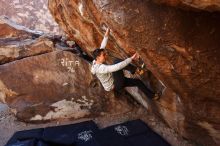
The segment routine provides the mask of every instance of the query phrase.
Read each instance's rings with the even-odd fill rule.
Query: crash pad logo
[[[78,133],[78,139],[86,142],[93,138],[92,135],[93,132],[90,130],[89,131],[85,131]]]
[[[118,125],[120,126],[117,126],[114,128],[117,133],[124,136],[128,135],[129,130],[128,129],[126,126]]]

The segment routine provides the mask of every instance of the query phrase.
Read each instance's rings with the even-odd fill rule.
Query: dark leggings
[[[136,69],[136,67],[131,65],[130,63],[128,66],[121,70],[111,73],[113,74],[114,82],[114,90],[118,91],[124,88],[125,87],[131,87],[135,86],[139,88],[147,97],[151,99],[153,98],[155,93],[154,93],[146,86],[144,84],[141,80],[137,79],[128,78],[124,77],[123,69],[124,70],[124,69],[130,71],[132,73],[134,73]],[[117,63],[123,60],[117,59],[113,62],[116,63]]]

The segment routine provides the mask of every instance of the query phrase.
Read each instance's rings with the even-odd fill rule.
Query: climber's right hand
[[[140,57],[139,56],[137,52],[131,57],[132,60],[136,60]]]

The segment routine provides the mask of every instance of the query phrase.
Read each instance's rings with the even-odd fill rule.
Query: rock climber
[[[123,73],[123,69],[126,69],[132,61],[138,59],[138,54],[136,53],[132,56],[122,61],[115,60],[113,65],[109,65],[105,64],[105,62],[108,56],[106,51],[105,48],[107,44],[108,38],[110,32],[110,28],[107,28],[103,39],[100,48],[94,50],[93,52],[93,56],[95,60],[93,60],[91,70],[92,74],[95,74],[100,81],[102,85],[106,91],[110,91],[112,90],[119,91],[125,87],[129,87],[134,86],[138,87],[147,97],[151,99],[155,99],[155,100],[159,98],[159,96],[152,91],[147,87],[144,84],[141,80],[137,79],[129,78],[125,77]]]

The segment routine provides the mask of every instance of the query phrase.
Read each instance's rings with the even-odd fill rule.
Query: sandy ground
[[[190,142],[180,137],[170,128],[166,125],[164,123],[160,122],[158,118],[154,116],[149,114],[146,110],[139,105],[140,106],[136,106],[133,110],[128,112],[124,114],[112,115],[106,115],[101,117],[97,117],[93,119],[98,125],[101,128],[109,126],[115,124],[123,122],[134,119],[141,119],[147,123],[152,129],[163,137],[173,146],[193,146]],[[45,124],[29,124],[17,121],[13,114],[10,111],[7,107],[7,106],[0,104],[0,146],[4,146],[13,134],[13,133],[17,131],[35,128],[46,127],[48,126],[61,125],[80,122],[81,121],[90,120],[88,119],[82,119],[74,121],[61,121],[53,122]]]

